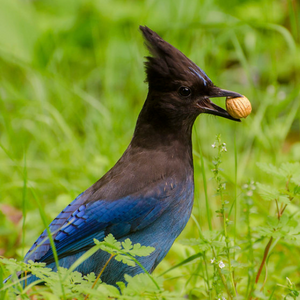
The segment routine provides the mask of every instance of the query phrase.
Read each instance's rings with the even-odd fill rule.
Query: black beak
[[[236,119],[229,115],[227,111],[213,103],[209,98],[209,97],[213,98],[218,97],[230,97],[234,98],[238,97],[242,97],[242,95],[238,93],[226,90],[221,89],[216,87],[214,87],[207,96],[208,97],[204,97],[197,103],[199,108],[201,109],[202,113],[206,113],[219,116],[222,117],[239,122],[240,122],[240,119]]]

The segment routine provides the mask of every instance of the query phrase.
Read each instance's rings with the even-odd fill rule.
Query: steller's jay
[[[148,96],[139,115],[132,140],[121,158],[105,175],[68,205],[52,222],[49,227],[54,239],[60,266],[68,268],[84,253],[94,245],[94,238],[101,240],[110,233],[121,242],[130,237],[131,242],[154,247],[155,251],[147,257],[139,258],[140,263],[151,273],[167,253],[175,240],[184,228],[190,216],[193,204],[194,180],[191,134],[193,123],[199,114],[205,113],[219,116],[236,121],[241,121],[232,117],[223,109],[211,102],[210,97],[240,97],[240,94],[216,87],[205,73],[182,53],[147,27],[140,26],[152,57],[148,57],[145,64],[148,84]],[[25,261],[45,262],[50,269],[57,270],[46,229],[37,240],[24,258]],[[139,266],[131,267],[112,259],[100,279],[109,284],[114,284],[118,281],[124,281],[124,274],[135,275],[143,271]],[[76,270],[84,274],[93,272],[97,275],[109,258],[109,254],[100,250],[78,266]],[[27,279],[27,285],[37,278],[32,276]]]

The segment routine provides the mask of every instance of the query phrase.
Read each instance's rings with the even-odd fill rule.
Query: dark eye
[[[190,88],[186,87],[180,87],[179,90],[180,95],[184,96],[185,97],[189,96],[191,93],[191,92]]]

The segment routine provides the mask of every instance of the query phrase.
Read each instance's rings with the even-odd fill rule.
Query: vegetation
[[[124,1],[118,0],[46,0],[40,1],[0,0],[0,199],[0,299],[16,299],[15,291],[19,288],[19,299],[96,299],[110,297],[123,299],[298,299],[300,287],[300,216],[299,212],[300,176],[300,9],[297,0],[241,0],[163,0]],[[95,281],[98,273],[85,276],[63,269],[57,274],[37,264],[26,266],[20,260],[45,227],[74,198],[102,176],[118,159],[130,141],[137,117],[147,93],[147,86],[143,81],[143,57],[148,54],[138,29],[140,24],[155,30],[199,65],[217,86],[245,94],[252,104],[253,112],[242,124],[205,115],[199,117],[194,127],[195,201],[192,218],[166,257],[151,276],[146,274],[126,278],[128,286],[120,285],[118,289]],[[3,285],[1,281],[15,270],[35,270],[49,284],[45,287],[28,286],[23,289],[20,284]],[[105,243],[96,243],[95,247],[115,247],[111,259],[118,257],[125,263],[136,263],[135,255],[147,255],[151,249],[126,244],[116,246],[112,236]],[[226,99],[213,99],[224,108]],[[130,253],[136,247],[143,250]]]

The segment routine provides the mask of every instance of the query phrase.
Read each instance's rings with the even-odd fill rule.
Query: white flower
[[[225,267],[225,265],[222,260],[219,262],[219,266],[221,269]]]
[[[216,147],[215,143],[211,145],[213,149],[214,148]]]
[[[215,258],[211,259],[210,260],[211,264],[213,264],[215,260]]]
[[[248,191],[246,194],[247,196],[252,197],[253,195],[253,191]]]

